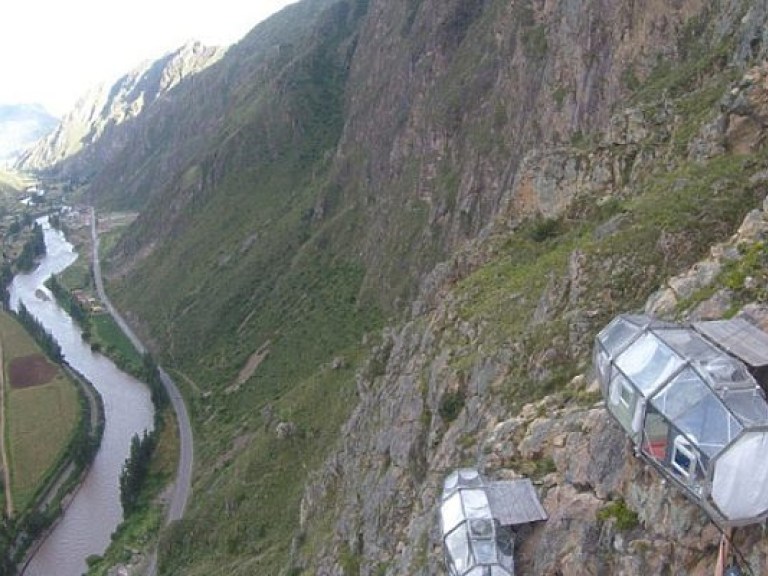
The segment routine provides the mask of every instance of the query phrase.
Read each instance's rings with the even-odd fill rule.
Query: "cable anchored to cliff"
[[[744,565],[750,576],[755,576],[753,571],[743,552],[736,546],[733,540],[733,529],[724,529],[715,522],[713,522],[721,534],[721,539],[719,547],[717,563],[714,571],[715,576],[745,576],[740,565]]]

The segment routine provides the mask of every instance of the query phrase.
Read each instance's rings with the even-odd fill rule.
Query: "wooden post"
[[[720,543],[717,563],[715,569],[715,576],[724,576],[725,569],[730,560],[731,555],[730,544],[732,533],[732,528],[728,528],[722,534]]]

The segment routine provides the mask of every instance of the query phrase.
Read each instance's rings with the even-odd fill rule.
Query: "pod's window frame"
[[[624,407],[628,409],[630,408],[632,402],[635,398],[636,394],[631,385],[627,380],[622,378],[619,383],[620,387],[619,392],[619,400]]]
[[[673,445],[673,449],[670,460],[673,467],[683,476],[687,479],[694,477],[697,464],[698,464],[698,456],[692,448],[690,443],[683,435],[677,435],[674,440]],[[685,460],[679,461],[678,458],[680,455]]]

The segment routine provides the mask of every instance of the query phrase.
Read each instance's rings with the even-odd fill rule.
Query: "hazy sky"
[[[40,103],[57,116],[66,113],[84,92],[102,81],[116,79],[145,60],[155,59],[193,39],[212,45],[225,45],[239,40],[259,21],[296,0],[132,0],[125,2],[105,0],[3,0],[0,6],[0,103]]]

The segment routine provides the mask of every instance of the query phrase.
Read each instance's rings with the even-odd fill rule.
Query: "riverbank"
[[[46,283],[59,304],[77,323],[83,331],[83,337],[93,350],[107,356],[122,370],[145,382],[148,376],[145,372],[143,349],[137,349],[134,343],[124,332],[105,305],[97,290],[93,262],[93,238],[91,228],[91,210],[87,207],[78,207],[62,218],[62,224],[69,242],[71,242],[78,256],[77,260],[59,274],[51,277]],[[129,214],[109,218],[106,224],[102,226],[102,233],[106,234],[108,246],[119,234],[122,228],[132,221],[133,216]]]
[[[17,275],[28,275],[46,258],[47,246],[42,223],[29,210],[25,210],[8,225],[8,218],[4,218],[0,231],[3,246],[1,284],[3,310],[0,315],[0,442],[2,450],[3,520],[0,524],[0,574],[11,574],[22,568],[57,523],[84,479],[100,445],[105,423],[104,407],[100,395],[88,380],[64,362],[59,345],[50,333],[17,300],[15,307],[10,305],[10,289]],[[49,297],[38,288],[30,296],[44,301]],[[58,224],[58,215],[50,218]]]
[[[75,210],[64,223],[67,233],[80,257],[74,264],[46,284],[58,302],[81,327],[91,349],[109,356],[120,368],[149,383],[156,408],[182,400],[174,386],[172,397],[165,379],[167,375],[156,366],[139,340],[130,330],[109,301],[103,289],[98,254],[99,239],[95,222],[84,218],[85,210]],[[111,541],[104,554],[88,558],[88,575],[109,574],[116,565],[130,573],[153,573],[156,560],[154,550],[159,532],[163,525],[182,516],[189,490],[192,462],[190,425],[184,409],[185,425],[179,425],[177,418],[178,408],[172,410],[157,410],[155,419],[157,445],[136,509],[122,521],[112,535]],[[109,244],[119,233],[119,227],[130,221],[128,217],[107,217],[101,231],[106,233]],[[179,429],[186,429],[186,446],[181,443]],[[125,550],[131,550],[128,559]]]
[[[6,512],[2,553],[5,573],[13,570],[12,566],[24,566],[66,509],[88,471],[100,444],[105,422],[103,405],[100,395],[89,381],[61,359],[42,355],[45,349],[13,314],[0,311],[0,361],[2,376],[2,439]],[[52,338],[47,334],[46,343],[50,345]],[[43,336],[38,326],[35,335]]]
[[[167,410],[158,430],[157,445],[150,466],[149,472],[134,512],[119,525],[112,535],[111,542],[107,549],[101,556],[89,558],[87,576],[104,576],[115,574],[134,576],[144,576],[150,573],[150,567],[154,562],[154,550],[163,527],[170,498],[169,489],[174,480],[179,449],[178,430],[172,410]]]
[[[22,300],[31,313],[49,330],[61,345],[63,356],[71,366],[92,383],[103,399],[105,424],[102,445],[85,480],[73,496],[61,520],[44,541],[25,569],[24,576],[81,576],[88,568],[87,558],[103,553],[110,545],[110,536],[123,520],[120,502],[119,478],[124,462],[130,452],[131,437],[153,430],[154,412],[147,387],[136,379],[121,371],[103,355],[94,352],[82,337],[82,331],[56,302],[43,283],[53,274],[60,274],[78,259],[72,246],[61,232],[46,227],[45,235],[48,252],[34,272],[16,276],[10,288],[10,300],[12,305]],[[39,293],[45,293],[47,297],[42,299]]]
[[[55,516],[51,517],[51,522],[35,540],[31,542],[22,560],[18,562],[17,569],[19,573],[23,573],[32,558],[56,527],[76,495],[90,469],[101,442],[106,421],[103,402],[100,394],[90,381],[65,362],[62,362],[62,366],[73,381],[77,383],[81,394],[80,398],[85,400],[83,407],[86,408],[81,415],[82,420],[87,421],[87,441],[78,448],[76,443],[83,441],[75,438],[50,480],[41,493],[38,501],[33,506],[38,512],[48,517],[48,510],[55,512]]]
[[[100,396],[90,382],[62,361],[59,348],[50,335],[35,323],[30,331],[31,316],[22,321],[19,316],[2,311],[0,315],[0,380],[2,403],[2,440],[5,513],[1,554],[4,574],[12,572],[15,566],[23,566],[61,516],[86,474],[99,446],[104,428],[104,410]]]
[[[163,412],[176,426],[168,426],[166,421],[155,420],[161,431],[160,438],[150,468],[150,475],[140,496],[139,510],[126,520],[122,533],[128,539],[141,542],[143,553],[117,566],[129,574],[144,574],[154,576],[157,569],[156,538],[152,540],[147,539],[148,532],[140,529],[145,526],[147,516],[153,518],[154,505],[147,509],[147,498],[155,494],[152,502],[161,504],[165,510],[161,522],[165,526],[183,517],[191,489],[191,480],[193,465],[193,441],[191,425],[183,398],[170,376],[154,362],[141,341],[110,301],[105,290],[101,269],[99,223],[95,208],[92,208],[90,227],[91,235],[92,275],[98,297],[124,335],[145,359],[144,365],[150,369],[151,375],[149,382],[156,407],[167,407],[169,402],[173,410]],[[107,573],[101,570],[105,567],[115,567],[108,554],[122,545],[119,533],[108,551],[105,563],[88,572],[88,576],[100,576]],[[174,474],[163,482],[164,474],[157,472],[172,459],[176,462]],[[150,523],[151,528],[160,531],[160,524]],[[169,485],[170,478],[175,481]]]

